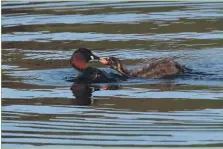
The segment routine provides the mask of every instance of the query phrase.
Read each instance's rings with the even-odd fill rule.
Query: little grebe
[[[122,61],[115,57],[111,57],[107,59],[107,65],[110,65],[110,67],[116,70],[124,76],[129,77],[149,78],[161,78],[175,76],[180,75],[190,69],[185,68],[187,67],[182,66],[178,63],[173,60],[174,59],[169,57],[167,58],[153,59],[147,64],[141,67],[134,70],[128,70],[123,66]]]
[[[103,58],[101,58],[93,54],[90,49],[84,48],[80,48],[74,52],[71,57],[70,62],[73,67],[80,72],[82,73],[76,77],[75,82],[80,83],[102,83],[119,81],[120,79],[124,79],[122,76],[118,75],[117,74],[112,77],[102,70],[90,67],[88,67],[87,63],[91,60],[97,60],[104,64],[108,61],[107,60]]]

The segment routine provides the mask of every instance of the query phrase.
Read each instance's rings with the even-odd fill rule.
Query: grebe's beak
[[[91,57],[90,55],[91,60],[99,60],[101,58],[97,56],[92,54]]]
[[[105,58],[100,58],[99,60],[102,64],[107,65],[111,64],[110,63],[109,59]]]

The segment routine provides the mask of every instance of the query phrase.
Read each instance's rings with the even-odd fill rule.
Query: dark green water
[[[81,147],[98,146],[102,147],[113,146],[135,146],[139,147],[148,146],[223,146],[223,29],[223,3],[144,2],[27,2],[2,2],[2,141],[3,147],[28,147],[32,146],[45,147]],[[78,74],[69,64],[69,59],[74,50],[80,47],[90,47],[96,55],[103,57],[115,56],[121,59],[130,68],[136,67],[152,58],[172,56],[180,63],[191,69],[196,73],[174,79],[131,79],[127,81],[109,84],[76,85],[66,80]],[[110,71],[110,69],[95,62],[91,62],[91,67],[98,67]],[[111,90],[104,90],[105,86],[109,86]]]

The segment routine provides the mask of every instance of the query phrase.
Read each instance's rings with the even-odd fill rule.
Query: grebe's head
[[[84,48],[80,48],[74,52],[70,60],[71,63],[74,68],[80,71],[81,71],[87,68],[88,67],[87,63],[91,60],[99,60],[100,58],[92,53],[90,49]]]
[[[122,63],[121,60],[115,57],[109,57],[109,63],[110,67],[118,71],[123,75],[128,76],[129,74],[129,73],[125,68]]]
[[[121,62],[118,58],[114,57],[109,57],[109,61],[110,67],[116,70],[120,70],[121,66],[122,68],[122,63]]]

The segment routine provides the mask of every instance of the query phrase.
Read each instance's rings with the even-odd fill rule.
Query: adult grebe
[[[107,59],[101,58],[93,54],[90,49],[84,48],[80,48],[74,52],[71,57],[70,62],[73,67],[80,72],[80,76],[79,74],[74,81],[78,83],[89,83],[87,84],[94,83],[102,83],[119,81],[125,79],[121,76],[116,74],[108,75],[105,71],[98,69],[90,67],[88,67],[87,63],[92,60],[97,60],[103,64],[105,64],[107,63]]]

